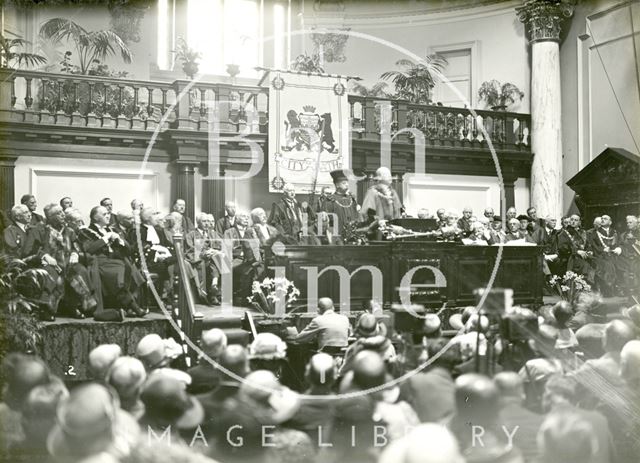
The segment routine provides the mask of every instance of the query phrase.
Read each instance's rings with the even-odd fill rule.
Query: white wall
[[[640,97],[636,64],[640,56],[634,56],[632,30],[635,31],[635,41],[640,40],[640,3],[618,0],[586,0],[577,4],[560,49],[562,97],[563,163],[563,175],[566,182],[608,146],[624,148],[632,152],[640,153],[637,147],[640,141],[637,129],[640,125]],[[571,207],[574,196],[573,191],[565,186],[564,195],[565,211]],[[624,117],[629,125],[628,129]]]
[[[157,208],[162,211],[169,211],[171,188],[170,174],[165,163],[147,163],[140,179],[140,163],[133,161],[114,161],[87,159],[45,158],[22,156],[17,159],[14,176],[15,184],[15,202],[18,203],[22,195],[28,193],[34,194],[38,201],[38,213],[48,203],[57,203],[63,196],[70,196],[73,200],[75,208],[79,209],[87,220],[91,208],[99,203],[101,199],[108,196],[113,200],[115,210],[128,209],[133,198],[140,198],[146,204]]]
[[[485,176],[450,175],[438,174],[404,174],[404,203],[409,214],[415,216],[419,208],[427,208],[433,216],[438,208],[453,209],[461,213],[463,207],[470,206],[476,215],[480,216],[485,207],[493,207],[497,214],[500,210],[501,194],[498,178]],[[530,188],[528,180],[520,179],[515,183],[515,205],[517,210],[523,213],[529,205]]]
[[[304,23],[306,28],[314,27],[343,28],[350,27],[352,31],[370,35],[391,45],[405,48],[423,58],[434,50],[445,49],[454,44],[472,44],[476,51],[472,65],[472,107],[484,107],[476,102],[477,90],[483,81],[492,79],[513,83],[525,92],[525,99],[509,109],[519,112],[529,113],[530,68],[528,54],[528,46],[524,33],[524,26],[516,19],[515,9],[521,2],[509,1],[493,5],[442,12],[427,12],[428,7],[409,1],[405,12],[394,10],[394,3],[380,2],[345,2],[344,11],[332,15],[314,12],[310,2],[306,2]],[[346,61],[342,63],[326,63],[325,67],[328,72],[362,77],[367,87],[380,80],[379,76],[384,71],[398,69],[394,63],[400,58],[410,58],[398,50],[366,38],[350,37],[346,46]],[[307,52],[312,52],[312,41],[306,38]],[[389,82],[389,90],[394,88]]]

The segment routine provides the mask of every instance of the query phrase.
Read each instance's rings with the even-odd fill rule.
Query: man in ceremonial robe
[[[65,225],[65,214],[61,206],[50,204],[45,209],[46,223],[42,223],[29,229],[25,246],[25,254],[49,273],[52,282],[48,292],[48,305],[51,312],[56,314],[58,303],[62,300],[60,304],[68,313],[77,318],[82,318],[94,312],[97,305],[97,301],[89,273],[85,266],[80,261],[80,256],[74,248],[73,243],[76,239],[75,231]]]
[[[152,207],[144,207],[140,212],[140,227],[139,231],[143,254],[140,254],[140,248],[138,244],[138,236],[135,227],[130,230],[128,240],[124,241],[125,245],[128,241],[132,247],[132,254],[135,263],[139,269],[143,269],[140,259],[144,258],[149,272],[158,274],[157,286],[163,299],[168,296],[171,288],[171,284],[172,266],[175,261],[173,254],[173,246],[166,233],[158,224],[158,214]]]
[[[590,250],[586,231],[580,227],[580,217],[574,214],[570,218],[569,225],[558,234],[557,242],[557,246],[560,263],[563,271],[566,270],[575,272],[584,276],[587,282],[593,285],[594,279],[594,270],[591,263],[593,254]]]
[[[518,240],[522,240],[528,243],[533,243],[533,239],[531,237],[527,232],[522,229],[520,220],[516,218],[510,218],[507,223],[508,229],[504,239],[505,242],[510,242]]]
[[[392,179],[391,173],[389,169],[385,167],[379,167],[376,172],[376,184],[370,187],[366,193],[361,209],[362,219],[366,221],[368,218],[368,211],[371,210],[375,211],[375,216],[380,220],[392,220],[402,217],[402,206],[401,201],[396,191],[391,187]]]
[[[281,200],[272,204],[271,213],[268,223],[275,227],[283,237],[284,244],[303,244],[316,245],[320,243],[309,228],[309,220],[307,215],[300,204],[295,197],[296,193],[295,188],[292,184],[287,183],[283,187],[283,194]]]
[[[324,228],[330,227],[333,229],[329,233],[333,235],[337,234],[344,237],[346,228],[355,222],[359,222],[359,207],[354,196],[349,190],[349,175],[353,176],[351,170],[341,169],[330,172],[335,186],[335,193],[326,195],[319,210],[320,216],[318,234],[324,236],[328,244],[343,244],[338,240],[334,239],[334,236],[327,236],[327,232]],[[324,219],[328,219],[328,224]]]
[[[108,227],[108,211],[103,206],[95,206],[90,213],[90,226],[80,229],[80,241],[85,252],[92,255],[97,259],[101,282],[104,305],[126,309],[128,316],[143,316],[146,312],[138,304],[134,296],[138,287],[145,281],[129,258],[131,254],[131,250],[124,240],[115,232]]]
[[[125,311],[121,309],[105,309],[102,294],[102,286],[97,258],[85,251],[79,238],[85,226],[80,212],[75,209],[67,209],[65,212],[65,222],[68,228],[74,232],[74,236],[71,242],[72,250],[79,255],[79,263],[84,266],[87,270],[90,283],[89,285],[92,290],[92,294],[95,298],[96,302],[96,306],[92,313],[94,320],[99,321],[123,321],[125,316]]]
[[[593,253],[593,261],[595,269],[595,282],[597,287],[605,297],[612,296],[616,285],[617,267],[617,257],[623,252],[619,245],[617,233],[613,230],[611,218],[607,215],[603,215],[601,218],[600,226],[594,229],[592,233],[588,236],[588,247]]]
[[[630,215],[626,217],[626,224],[627,228],[625,232],[620,234],[620,243],[621,253],[619,257],[619,268],[624,292],[627,297],[638,297],[640,285],[640,227],[638,223],[638,217]]]

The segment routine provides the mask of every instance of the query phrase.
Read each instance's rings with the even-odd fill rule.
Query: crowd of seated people
[[[540,331],[526,339],[529,355],[518,360],[504,345],[493,369],[474,368],[473,355],[485,356],[487,339],[476,333],[488,323],[471,310],[463,311],[460,328],[452,340],[437,316],[425,317],[419,337],[408,351],[392,328],[378,322],[372,313],[363,313],[354,326],[335,312],[330,299],[321,297],[319,318],[291,341],[313,341],[320,350],[311,354],[298,383],[291,383],[284,367],[288,361],[287,342],[272,333],[258,333],[249,345],[231,344],[223,330],[215,328],[201,333],[202,356],[197,365],[189,367],[177,342],[152,333],[143,337],[129,356],[116,344],[97,345],[84,360],[92,379],[72,388],[50,372],[45,362],[36,356],[11,352],[2,362],[3,389],[0,413],[2,461],[84,463],[91,461],[126,463],[151,462],[311,462],[450,463],[492,462],[581,463],[635,463],[640,453],[640,305],[620,309],[611,322],[595,327],[588,323],[577,329],[576,314],[562,302],[544,312]],[[349,351],[346,360],[323,349],[336,344]],[[575,326],[576,341],[569,343],[563,333]],[[480,341],[485,346],[477,351],[472,343]],[[599,349],[592,350],[594,335]]]

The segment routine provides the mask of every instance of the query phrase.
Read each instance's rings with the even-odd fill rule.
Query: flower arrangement
[[[288,304],[297,300],[300,292],[292,281],[282,277],[266,278],[261,282],[255,280],[252,284],[252,294],[247,300],[257,309],[265,314],[276,315],[276,308],[280,302],[280,307],[284,308]],[[282,310],[278,315],[284,315],[284,310]]]
[[[571,271],[568,271],[561,277],[557,275],[552,276],[549,282],[550,285],[562,299],[574,305],[577,303],[582,293],[587,293],[591,292],[591,287],[585,280],[584,276]]]

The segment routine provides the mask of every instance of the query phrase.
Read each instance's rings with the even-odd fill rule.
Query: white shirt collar
[[[19,222],[15,222],[16,224],[23,232],[26,231],[26,224],[23,224]]]

